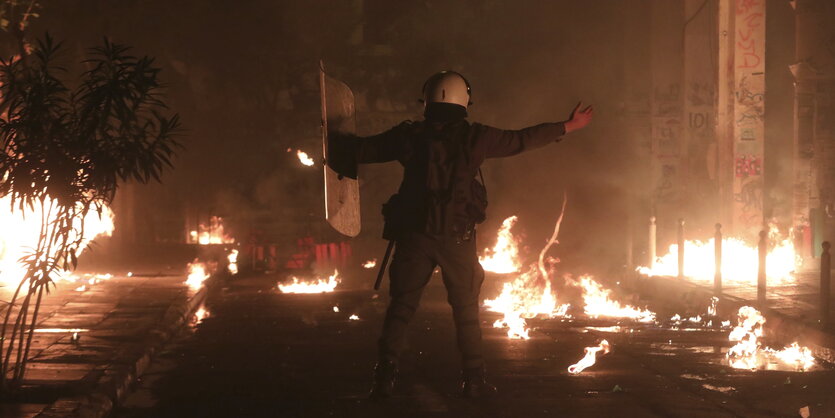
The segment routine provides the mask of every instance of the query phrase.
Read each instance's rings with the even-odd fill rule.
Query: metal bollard
[[[822,243],[822,248],[820,264],[820,318],[822,327],[826,328],[829,326],[830,318],[830,305],[831,297],[830,293],[831,289],[831,269],[830,248],[830,244],[827,240]]]
[[[656,232],[657,234],[656,220],[655,216],[651,216],[649,226],[648,249],[648,265],[650,269],[654,268],[655,263],[656,259],[656,247],[657,239]]]
[[[767,232],[763,229],[759,234],[760,237],[758,245],[759,260],[758,265],[757,295],[759,304],[763,307],[766,301],[766,284],[767,286],[766,277],[766,260],[768,243],[767,238]]]
[[[684,224],[685,222],[683,218],[679,218],[678,223],[678,278],[684,278],[684,255],[685,257],[684,248]]]
[[[714,286],[714,292],[717,297],[721,294],[722,290],[722,241],[723,239],[721,230],[722,226],[719,222],[715,226],[715,234],[714,238],[715,242],[715,263]]]

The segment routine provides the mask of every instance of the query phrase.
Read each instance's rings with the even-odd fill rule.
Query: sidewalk
[[[185,271],[175,271],[164,275],[156,273],[123,274],[80,288],[81,283],[59,283],[56,289],[44,298],[25,376],[21,399],[0,404],[0,417],[105,417],[123,397],[133,382],[149,364],[152,356],[183,324],[190,320],[207,295],[205,286],[196,292],[185,286]],[[13,289],[1,288],[0,297],[8,300]]]

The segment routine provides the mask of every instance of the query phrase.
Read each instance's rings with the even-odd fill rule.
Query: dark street
[[[377,338],[385,305],[371,290],[338,290],[332,294],[284,295],[275,290],[275,278],[236,279],[209,296],[207,308],[211,315],[179,338],[157,358],[135,392],[115,415],[120,417],[375,416],[425,416],[706,417],[768,417],[797,416],[799,408],[809,406],[815,416],[833,416],[835,409],[831,396],[835,373],[827,367],[818,366],[810,372],[745,371],[730,368],[723,357],[728,347],[727,330],[672,330],[650,325],[579,318],[572,320],[534,320],[530,340],[509,340],[503,330],[489,327],[497,314],[482,313],[488,374],[500,391],[498,399],[466,400],[458,394],[459,361],[453,348],[454,332],[439,277],[433,278],[410,330],[411,344],[403,360],[395,397],[379,404],[367,400]],[[603,337],[612,344],[612,351],[579,375],[570,375],[565,368],[582,358],[583,346],[594,346]],[[348,320],[354,313],[360,320]]]

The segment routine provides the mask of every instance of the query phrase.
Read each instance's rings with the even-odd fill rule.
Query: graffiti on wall
[[[763,175],[765,94],[765,0],[736,0],[735,17],[734,63],[734,152],[735,172],[733,186],[734,201],[733,206],[735,232],[752,236],[762,227],[763,217]]]

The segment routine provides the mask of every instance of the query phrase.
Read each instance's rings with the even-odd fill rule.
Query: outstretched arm
[[[404,135],[407,124],[403,123],[379,134],[366,137],[360,137],[355,135],[332,133],[328,138],[328,164],[338,172],[350,173],[357,164],[376,163],[382,163],[396,160],[400,158],[405,142]]]
[[[590,123],[593,113],[591,105],[580,111],[582,103],[578,103],[567,121],[554,123],[545,123],[518,130],[503,130],[484,126],[482,133],[486,146],[486,158],[495,158],[511,156],[542,147],[552,142],[558,141],[564,134],[581,129]]]

